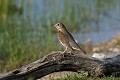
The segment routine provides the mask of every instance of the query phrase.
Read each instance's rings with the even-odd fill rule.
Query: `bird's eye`
[[[59,26],[59,22],[57,25]]]

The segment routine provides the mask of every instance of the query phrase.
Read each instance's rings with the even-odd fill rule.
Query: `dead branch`
[[[45,57],[27,65],[15,70],[9,72],[0,77],[0,80],[26,80],[30,78],[31,77],[35,79],[38,79],[49,74],[54,72],[65,71],[72,71],[77,72],[84,71],[89,73],[89,75],[94,76],[100,76],[98,77],[107,76],[120,76],[120,62],[119,64],[120,55],[119,55],[115,57],[109,58],[102,60],[103,61],[90,57],[89,57],[86,55],[74,53],[70,54],[71,53],[65,53],[65,54],[64,58],[59,52],[54,52],[49,55]]]

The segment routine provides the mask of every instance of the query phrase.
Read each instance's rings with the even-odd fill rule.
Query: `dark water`
[[[71,0],[67,1],[70,3],[68,4],[67,3],[67,2],[63,0],[53,0],[49,1],[43,0],[24,0],[23,2],[24,8],[23,15],[25,19],[30,15],[32,20],[31,23],[36,24],[41,23],[42,19],[46,18],[47,16],[48,20],[50,15],[51,21],[52,19],[54,23],[55,21],[54,17],[57,16],[58,19],[61,15],[66,14],[62,9],[67,7],[64,6],[67,5],[73,5],[76,13],[75,15],[77,17],[76,15],[81,14],[83,14],[83,19],[86,15],[82,12],[85,11],[89,16],[89,20],[87,20],[83,21],[82,26],[81,24],[83,30],[85,29],[83,28],[87,28],[90,30],[88,31],[83,31],[79,30],[77,34],[74,34],[75,38],[80,42],[84,43],[86,40],[91,39],[93,42],[94,43],[102,42],[110,39],[114,37],[114,35],[120,32],[120,0],[86,0],[74,0],[76,1]],[[82,17],[78,17],[79,18],[75,21],[79,21],[84,20],[80,18]],[[18,2],[16,2],[18,5],[19,6],[20,1],[18,0]],[[54,15],[55,11],[57,14],[58,15]],[[66,8],[68,9],[69,9],[69,6]],[[81,10],[81,11],[79,14],[79,10]],[[45,14],[48,14],[48,16],[46,15],[45,17]],[[96,19],[97,17],[97,20],[93,20]]]

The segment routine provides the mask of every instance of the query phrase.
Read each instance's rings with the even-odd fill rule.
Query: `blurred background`
[[[56,37],[56,30],[52,25],[56,23],[56,22],[60,22],[64,23],[67,28],[72,34],[77,41],[83,44],[89,39],[91,39],[93,43],[94,44],[98,43],[112,39],[113,36],[119,32],[120,32],[120,0],[0,0],[0,72],[4,72],[12,70],[16,68],[18,68],[24,65],[34,61],[48,54],[53,51],[57,51],[62,49],[61,44],[60,46],[59,42]]]

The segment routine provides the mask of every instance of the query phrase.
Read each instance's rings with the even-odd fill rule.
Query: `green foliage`
[[[0,18],[0,71],[8,71],[13,69],[18,68],[26,64],[36,60],[51,52],[52,51],[59,49],[56,47],[59,45],[54,42],[56,41],[53,41],[53,36],[51,24],[48,20],[47,23],[43,23],[48,25],[43,26],[45,25],[38,25],[34,30],[34,27],[29,24],[31,23],[27,23],[30,21],[30,17],[32,16],[28,16],[28,21],[26,21],[18,14],[17,16],[13,11],[12,15],[7,14],[8,11],[11,11],[6,9],[10,7],[8,5],[9,0],[3,0],[5,1],[0,1],[1,5],[2,7],[3,5],[2,12],[1,10],[0,15],[5,15],[6,17],[5,19],[4,16]],[[14,3],[9,3],[12,4]],[[12,7],[11,9],[13,9]]]

